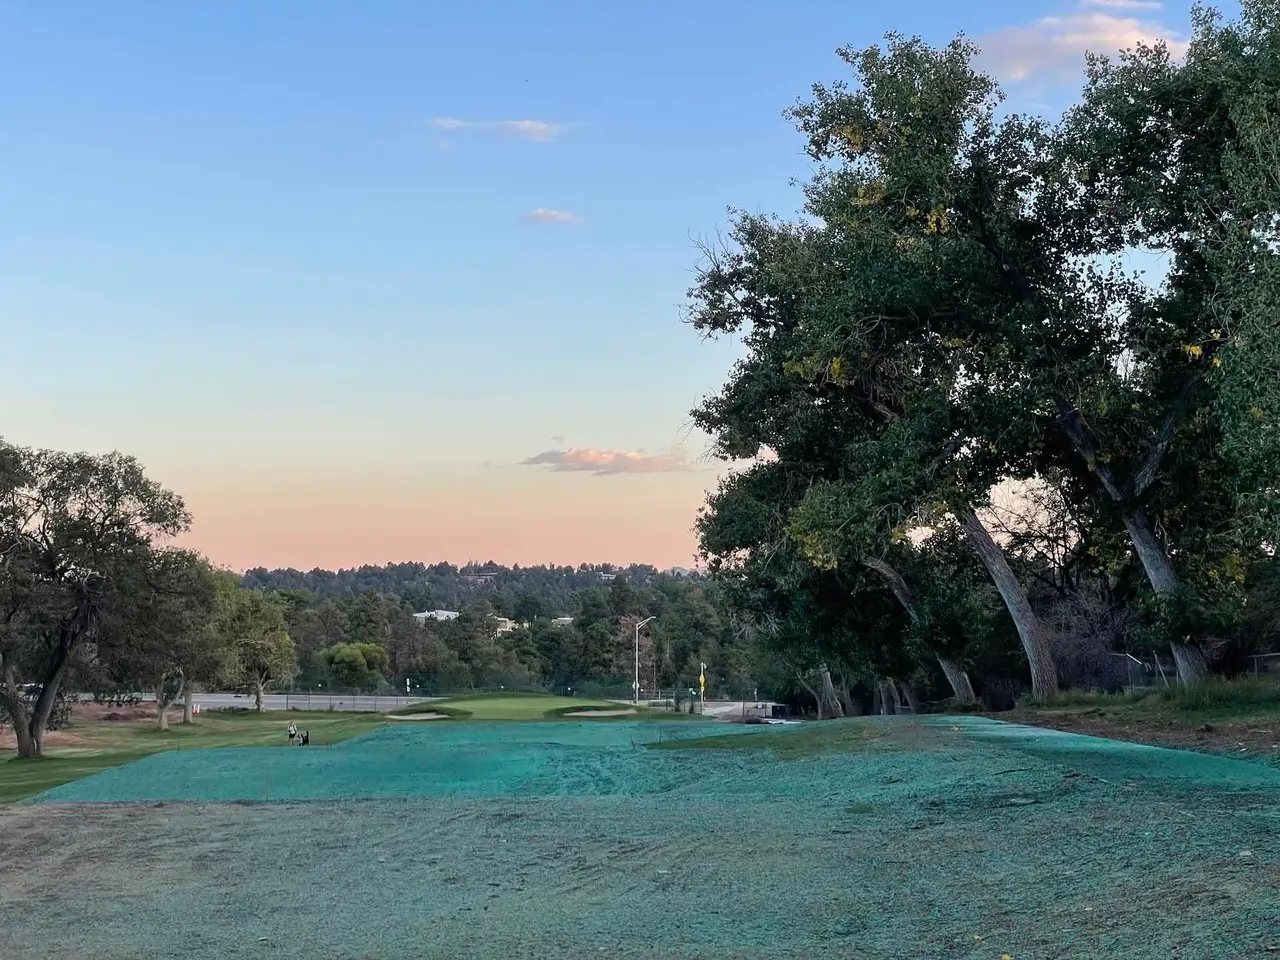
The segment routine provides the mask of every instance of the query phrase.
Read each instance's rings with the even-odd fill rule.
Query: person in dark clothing
[[[301,745],[305,746],[309,744],[309,731],[303,730],[301,733]]]

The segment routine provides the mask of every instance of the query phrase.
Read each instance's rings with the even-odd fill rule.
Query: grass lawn
[[[492,721],[531,721],[563,718],[566,714],[582,711],[614,711],[627,710],[630,706],[611,701],[540,694],[476,694],[414,704],[391,711],[391,715],[400,716],[429,713],[438,713],[450,718]],[[651,711],[641,707],[637,714],[653,715]]]
[[[369,732],[385,722],[381,714],[326,712],[268,712],[263,714],[220,711],[203,712],[192,725],[174,724],[167,733],[156,730],[153,723],[73,720],[63,731],[76,737],[79,742],[74,746],[52,748],[40,759],[17,759],[11,750],[0,752],[0,803],[9,803],[44,790],[164,750],[217,747],[277,745],[285,741],[285,729],[291,720],[310,733],[311,744],[322,745],[336,743]]]

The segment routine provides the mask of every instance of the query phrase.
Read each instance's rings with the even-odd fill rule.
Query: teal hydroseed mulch
[[[60,957],[317,958],[836,958],[1224,958],[1267,956],[1280,942],[1280,772],[1266,766],[967,719],[923,718],[919,721],[853,721],[758,732],[758,728],[643,723],[403,725],[333,748],[194,751],[156,756],[55,790],[0,816],[0,956],[30,960]],[[647,749],[653,738],[701,738],[710,732],[734,739],[693,749]],[[203,798],[241,803],[170,803]]]

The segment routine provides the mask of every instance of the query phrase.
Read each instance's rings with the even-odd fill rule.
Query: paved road
[[[266,711],[284,711],[293,708],[302,710],[369,711],[386,711],[409,704],[437,698],[393,696],[365,696],[317,694],[269,694],[264,696],[263,705]],[[193,701],[203,709],[252,708],[255,702],[253,695],[237,695],[229,693],[197,693]],[[155,699],[147,695],[144,699]]]

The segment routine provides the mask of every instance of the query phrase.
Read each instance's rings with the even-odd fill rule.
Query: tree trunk
[[[1173,594],[1178,584],[1176,573],[1163,546],[1160,542],[1145,510],[1138,508],[1127,512],[1124,517],[1124,525],[1155,594],[1162,596]]]
[[[1202,683],[1208,679],[1210,673],[1206,658],[1201,648],[1196,644],[1189,642],[1185,643],[1171,642],[1171,647],[1177,670],[1179,681],[1184,685],[1190,686]]]
[[[187,684],[183,704],[183,717],[182,724],[193,724],[194,692],[194,684]]]
[[[839,700],[842,706],[843,712],[846,717],[855,715],[857,711],[855,707],[851,692],[847,685],[842,684],[838,691]]]
[[[817,719],[822,720],[824,716],[823,710],[824,706],[822,698],[817,690],[807,682],[803,674],[797,671],[797,678],[800,683],[815,700],[817,715]]]
[[[844,716],[843,709],[836,694],[830,670],[824,667],[820,671],[820,694],[826,708],[832,717],[839,718]]]
[[[1146,511],[1139,508],[1128,512],[1124,518],[1124,525],[1154,592],[1162,599],[1169,597],[1178,589],[1178,578],[1166,551],[1160,542]],[[1184,685],[1195,685],[1207,679],[1210,673],[1203,650],[1196,644],[1188,640],[1181,643],[1174,641],[1170,643],[1180,682]]]
[[[881,714],[887,716],[896,714],[897,710],[897,695],[890,682],[881,678],[878,683],[881,707]]]
[[[906,581],[896,569],[886,561],[877,559],[863,559],[863,565],[881,575],[895,597],[903,607],[913,621],[918,620],[920,614],[919,605],[914,593]]]
[[[901,694],[901,698],[900,705],[905,706],[905,712],[912,714],[919,714],[919,706],[913,685],[910,680],[897,681],[897,686]]]
[[[880,684],[873,685],[872,700],[872,716],[882,715],[883,711],[883,691]]]
[[[954,661],[943,657],[938,657],[938,662],[953,691],[954,699],[957,704],[971,704],[977,700],[969,676]]]
[[[263,701],[265,684],[261,679],[255,680],[255,708],[257,712],[262,713],[264,709]]]
[[[169,730],[168,711],[184,694],[185,678],[180,671],[178,686],[172,697],[168,696],[164,676],[160,679],[156,691],[157,715],[157,729],[167,732]]]
[[[4,663],[3,668],[4,688],[0,696],[14,730],[18,757],[35,757],[39,755],[38,746],[31,734],[30,712],[19,688],[15,671],[10,664]]]
[[[973,510],[965,504],[952,508],[964,528],[968,538],[988,571],[1014,622],[1030,667],[1033,696],[1048,697],[1057,692],[1057,674],[1046,628],[1034,612],[1021,586],[1014,575],[1002,550]]]

